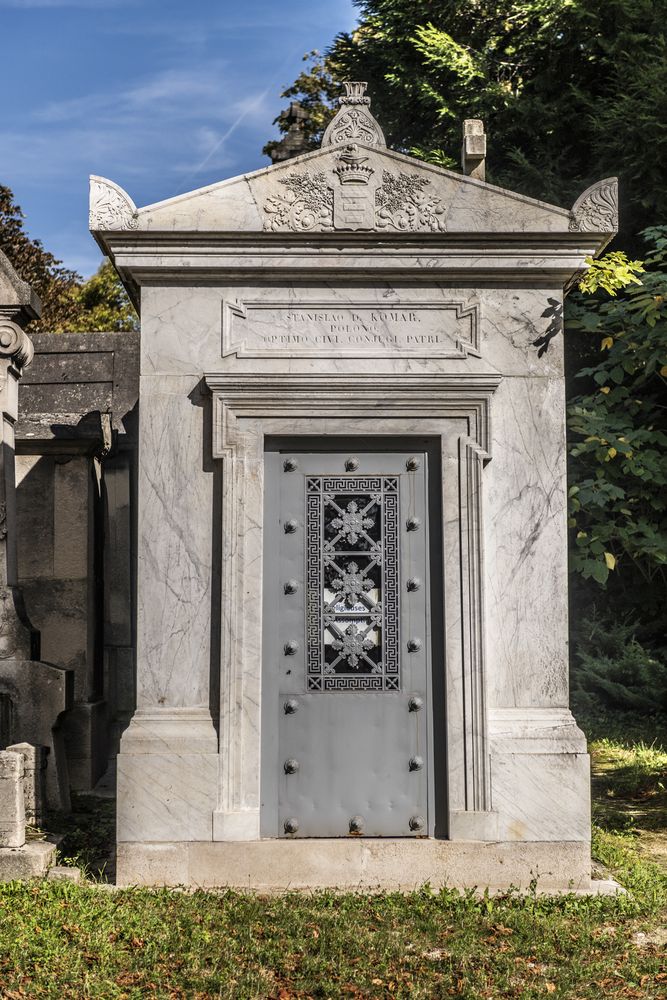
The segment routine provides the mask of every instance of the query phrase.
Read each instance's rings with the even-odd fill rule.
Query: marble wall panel
[[[492,460],[486,468],[484,497],[488,681],[490,706],[566,706],[568,701],[566,486],[565,403],[562,379],[505,378],[496,391],[492,412]]]
[[[209,706],[212,580],[213,576],[213,468],[210,459],[210,444],[205,445],[204,432],[208,424],[198,378],[188,377],[143,376],[142,380],[139,452],[138,565],[138,706]]]

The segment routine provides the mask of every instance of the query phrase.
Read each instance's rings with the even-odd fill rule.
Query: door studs
[[[406,525],[407,531],[416,531],[420,529],[422,523],[420,518],[416,516],[412,516],[407,519]]]
[[[418,815],[415,815],[410,818],[409,823],[410,830],[414,832],[421,832],[424,828],[425,822],[422,816]]]
[[[411,712],[417,712],[422,710],[423,704],[423,699],[419,696],[414,696],[409,699],[408,705],[408,710]]]
[[[284,821],[283,827],[286,834],[293,834],[297,833],[299,828],[299,824],[298,819],[294,817],[290,817]]]
[[[290,579],[284,582],[283,588],[285,595],[291,595],[296,593],[298,589],[298,583],[295,579]]]
[[[358,470],[360,464],[359,459],[355,456],[351,456],[346,459],[345,463],[345,467],[346,471],[354,471]]]
[[[409,761],[409,771],[418,771],[422,769],[424,764],[423,758],[420,756],[413,756]]]
[[[420,467],[421,463],[419,458],[416,456],[412,456],[406,460],[406,467],[407,471],[417,471]]]
[[[294,457],[289,457],[284,460],[283,464],[283,468],[285,472],[290,472],[298,470],[298,462]]]
[[[287,534],[291,534],[296,532],[298,528],[298,522],[294,519],[289,519],[284,524],[284,532]]]
[[[422,584],[420,578],[416,577],[412,577],[407,580],[406,587],[408,592],[415,592],[420,590]]]
[[[298,760],[293,758],[289,758],[284,761],[284,765],[283,765],[285,774],[294,774],[298,772],[300,766]]]
[[[284,703],[283,707],[285,715],[290,715],[294,714],[298,711],[299,707],[299,703],[297,699],[293,698],[288,698]]]
[[[365,826],[365,822],[364,817],[359,815],[355,815],[350,819],[349,824],[349,832],[352,834],[363,834]]]
[[[416,652],[421,650],[423,644],[421,639],[417,637],[412,637],[407,642],[407,648],[409,652]]]
[[[295,655],[298,652],[299,646],[298,642],[295,640],[288,640],[284,645],[284,654],[287,656]]]

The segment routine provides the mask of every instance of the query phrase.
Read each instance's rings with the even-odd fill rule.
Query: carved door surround
[[[459,839],[474,836],[477,814],[491,810],[485,692],[483,597],[482,494],[483,467],[490,459],[490,401],[502,377],[493,373],[442,375],[409,374],[368,376],[336,373],[287,374],[214,372],[204,376],[212,397],[212,458],[222,461],[222,581],[220,691],[220,768],[219,799],[213,826],[213,840],[252,840],[259,839],[262,593],[264,455],[265,437],[360,437],[390,437],[426,436],[439,440],[441,453],[444,589],[444,663],[439,666],[445,673],[448,812],[447,830],[436,828],[436,835]]]

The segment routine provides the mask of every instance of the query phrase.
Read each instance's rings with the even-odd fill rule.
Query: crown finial
[[[366,96],[367,83],[360,81],[345,81],[343,85],[346,91],[345,95],[339,98],[339,104],[344,105],[353,105],[357,104],[370,105],[370,98]]]

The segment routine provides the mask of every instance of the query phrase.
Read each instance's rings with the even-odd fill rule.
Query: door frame
[[[483,470],[490,458],[490,400],[502,377],[494,372],[452,376],[419,374],[383,375],[320,373],[290,375],[263,373],[215,373],[204,377],[212,396],[212,454],[222,461],[222,491],[220,705],[220,769],[217,807],[213,817],[213,840],[260,840],[263,512],[264,495],[263,458],[266,438],[381,437],[434,437],[440,444],[444,587],[443,609],[445,650],[446,760],[433,762],[446,772],[447,828],[436,827],[435,836],[474,840],[481,815],[491,810],[487,720],[483,607],[483,535],[482,512]]]

